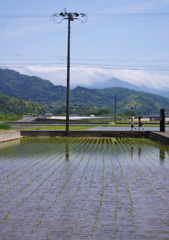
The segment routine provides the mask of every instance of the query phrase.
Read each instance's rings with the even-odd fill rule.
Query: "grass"
[[[18,126],[18,129],[29,130],[64,130],[66,129],[65,125],[61,125],[49,126],[51,125],[45,126],[41,126],[37,125],[39,126],[29,127],[25,127],[23,128],[22,126]],[[89,129],[91,128],[101,126],[99,125],[91,125],[93,126],[85,125],[70,125],[70,130],[82,130]]]
[[[10,130],[11,128],[12,127],[8,124],[6,124],[2,123],[1,125],[0,123],[0,129],[5,130]]]

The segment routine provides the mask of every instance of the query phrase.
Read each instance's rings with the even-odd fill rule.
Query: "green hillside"
[[[31,101],[36,102],[44,106],[49,107],[49,105],[54,107],[59,106],[65,101],[66,88],[62,86],[57,86],[53,85],[50,81],[41,79],[41,78],[36,77],[32,76],[32,77],[25,75],[21,74],[18,72],[12,70],[4,69],[6,70],[0,69],[0,86],[1,84],[0,93],[1,93],[5,95],[10,96],[17,98],[19,98],[26,101]]]
[[[44,113],[44,108],[38,104],[37,103],[24,101],[16,98],[7,96],[2,94],[0,94],[0,114],[8,115],[9,114],[18,115],[31,113],[32,114],[40,114]]]
[[[71,113],[77,112],[83,113],[84,106],[88,108],[103,108],[110,109],[111,112],[114,112],[114,108],[115,106],[114,101],[115,95],[117,102],[117,113],[124,112],[132,110],[141,115],[146,115],[159,113],[160,109],[163,107],[168,115],[169,111],[169,99],[158,95],[144,92],[132,90],[126,88],[116,87],[101,89],[90,89],[81,87],[77,87],[70,91],[70,97]],[[4,69],[6,70],[0,69],[0,93],[5,95],[10,96],[21,99],[27,101],[35,102],[41,105],[45,108],[45,111],[50,111],[55,112],[58,108],[60,113],[65,112],[66,94],[66,87],[60,86],[56,86],[49,81],[48,80],[44,80],[38,77],[23,75],[18,72],[12,70]]]

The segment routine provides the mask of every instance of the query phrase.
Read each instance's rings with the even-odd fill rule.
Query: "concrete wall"
[[[78,131],[69,131],[69,136],[72,137],[129,137],[134,138],[132,137],[141,138],[147,138],[157,142],[164,145],[169,146],[169,135],[166,134],[161,132],[141,131],[95,131],[89,130],[91,131],[85,130],[81,131],[77,130]],[[23,136],[32,137],[59,137],[63,137],[67,134],[66,133],[65,131],[55,130],[23,130],[19,131],[15,131],[0,133],[0,142],[3,142],[15,139],[19,139]]]
[[[6,132],[0,133],[0,142],[8,141],[11,140],[18,139],[22,137],[20,133],[20,131],[13,131],[9,132]]]
[[[158,132],[149,132],[147,136],[148,139],[149,137],[149,139],[161,144],[168,146],[169,146],[169,135],[164,134],[166,133]]]
[[[129,137],[134,138],[132,137],[141,138],[147,138],[157,142],[161,144],[169,146],[169,135],[167,135],[164,133],[159,132],[143,131],[95,131],[89,130],[91,131],[85,130],[83,131],[69,131],[69,136],[72,137]],[[66,134],[66,132],[57,130],[56,131],[52,130],[22,130],[21,133],[22,136],[32,137],[35,136],[39,136],[60,137],[64,137]]]
[[[141,138],[146,137],[146,131],[95,131],[89,130],[91,131],[85,130],[83,131],[69,131],[69,136],[72,137],[139,137]],[[52,137],[61,136],[65,136],[66,134],[66,132],[65,131],[53,130],[21,130],[21,135],[30,137],[33,136],[48,136]]]

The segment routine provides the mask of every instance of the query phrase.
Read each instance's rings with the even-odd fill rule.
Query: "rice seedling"
[[[118,186],[115,175],[115,167],[113,161],[113,157],[112,150],[113,148],[116,153],[115,147],[116,148],[115,144],[113,144],[115,143],[111,141],[111,138],[109,141],[109,150],[110,160],[112,168],[112,177],[115,189],[116,195],[115,194],[116,198],[116,202],[114,208],[114,217],[112,219],[114,223],[115,221],[116,223],[117,216],[118,207],[119,203],[119,195]],[[117,225],[115,222],[116,225],[116,232],[118,228]]]
[[[85,145],[81,146],[83,145],[80,146],[82,152],[84,152],[84,153],[81,158],[78,162],[74,168],[69,174],[69,175],[61,186],[59,190],[54,199],[52,199],[52,203],[50,204],[54,205],[55,204],[57,200],[60,196],[62,192],[68,183],[70,179],[73,175],[73,174],[80,164],[86,153],[84,150],[85,149],[84,146],[86,147]],[[45,210],[41,215],[40,219],[40,223],[38,222],[38,225],[33,226],[35,227],[35,228],[41,223],[44,216],[47,211],[48,211],[49,207],[48,205],[47,208]],[[78,156],[78,154],[77,154],[74,159],[74,162],[75,160]]]
[[[116,156],[116,159],[120,168],[120,172],[124,183],[126,188],[127,194],[128,192],[129,201],[130,209],[129,207],[130,211],[129,209],[130,215],[130,220],[132,224],[134,224],[134,220],[133,207],[133,201],[132,196],[131,194],[129,185],[124,173],[123,168],[120,161],[119,157],[115,151],[114,152]],[[119,145],[120,141],[120,137],[118,140],[118,145],[121,151],[122,153],[123,151],[120,144]]]
[[[150,223],[148,227],[152,224],[156,224],[153,231],[164,232],[163,224],[167,216],[166,210],[168,209],[167,201],[168,187],[167,183],[169,179],[167,175],[168,169],[168,161],[163,168],[163,165],[158,165],[159,155],[159,146],[151,144],[151,141],[140,139],[121,138],[117,139],[107,138],[75,138],[39,139],[24,139],[20,147],[12,147],[17,150],[12,159],[11,150],[2,150],[0,166],[4,166],[8,171],[1,178],[1,186],[2,192],[1,199],[2,223],[3,227],[0,236],[4,236],[7,228],[6,235],[7,239],[19,239],[21,232],[23,239],[37,239],[35,237],[47,239],[61,239],[82,237],[86,239],[90,238],[95,239],[99,238],[108,239],[112,236],[120,239],[125,232],[121,229],[126,229],[127,236],[133,239],[139,238],[140,224],[141,218],[138,207],[144,207],[147,211],[151,210],[155,216],[155,221],[151,221],[150,215],[146,215],[145,221]],[[9,162],[12,164],[7,168],[8,155],[10,157]],[[142,150],[138,153],[139,146],[142,146]],[[162,151],[161,156],[168,155]],[[22,157],[18,154],[21,148]],[[154,208],[160,203],[160,208]],[[148,232],[145,227],[145,237]],[[163,211],[163,217],[159,214]],[[133,152],[131,156],[131,145]],[[13,221],[15,215],[17,220]],[[156,222],[159,217],[159,224]],[[153,239],[152,234],[148,235]],[[139,200],[141,205],[137,205]],[[17,157],[20,158],[17,162]],[[161,176],[165,183],[160,178]],[[20,216],[17,216],[18,211]]]
[[[102,179],[101,183],[100,198],[99,205],[96,211],[96,214],[94,224],[92,231],[92,233],[93,235],[97,227],[98,223],[99,213],[102,205],[104,192],[104,177],[105,167],[104,156],[106,149],[106,140],[104,139],[102,139],[103,146],[104,146],[102,154],[102,176],[101,180]]]
[[[53,170],[53,172],[48,175],[36,188],[36,189],[33,190],[26,198],[22,199],[21,203],[19,203],[16,207],[16,208],[20,206],[20,204],[25,202],[27,199],[31,197],[32,194],[33,196],[33,193],[38,191],[38,190],[44,183],[46,181],[61,167],[64,163],[64,160],[58,167]],[[48,190],[39,200],[35,206],[35,208],[37,204],[38,206],[40,203],[45,197],[53,186],[60,178],[63,173],[64,172],[59,173],[58,179],[57,177],[51,185],[49,189],[48,187]],[[33,211],[34,207],[32,207],[27,211],[29,212]],[[70,150],[72,149],[72,151],[75,146],[73,144],[73,148],[69,148],[71,149]],[[47,208],[49,209],[52,207],[50,206]],[[39,226],[41,222],[38,222],[38,224]],[[62,157],[61,155],[60,160]],[[69,165],[72,164],[71,162]],[[32,232],[34,232],[33,229]],[[76,140],[75,143],[77,142]]]
[[[77,221],[73,227],[71,228],[71,232],[69,236],[70,238],[71,236],[71,235],[75,230],[77,227],[79,223],[79,220],[78,220],[81,213],[84,209],[86,205],[87,201],[89,198],[91,191],[91,187],[93,182],[93,178],[95,173],[97,160],[99,152],[101,146],[100,144],[95,158],[95,162],[90,178],[90,182],[89,187],[87,192],[89,193],[85,196],[85,200],[84,203],[79,210],[77,215],[78,217],[77,216]],[[97,146],[98,148],[98,139],[96,139],[95,145],[92,151],[92,154],[96,148]]]
[[[150,188],[153,192],[159,196],[159,197],[163,202],[165,205],[165,200],[161,194],[157,191],[156,190],[156,189],[152,182],[154,181],[150,181],[147,177],[147,174],[139,167],[135,160],[135,158],[133,158],[133,160],[135,164],[140,172],[142,176],[146,181],[150,187]],[[146,170],[147,169],[147,172],[150,172],[150,169],[148,168],[147,167],[146,162],[144,161],[140,158],[141,163],[142,161],[143,167],[144,165]],[[133,139],[131,139],[131,142],[134,143],[135,146],[135,140]],[[153,175],[155,176],[154,172]],[[147,161],[147,158],[146,159]]]

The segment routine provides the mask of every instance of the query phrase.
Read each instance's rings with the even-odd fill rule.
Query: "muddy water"
[[[0,151],[1,189],[0,207],[1,225],[0,239],[12,240],[27,239],[43,240],[50,239],[65,240],[70,239],[74,240],[89,239],[105,240],[114,239],[168,239],[169,233],[169,150],[163,146],[155,144],[149,140],[141,139],[90,139],[45,138],[41,139],[37,138],[27,138],[8,145],[1,145]]]

